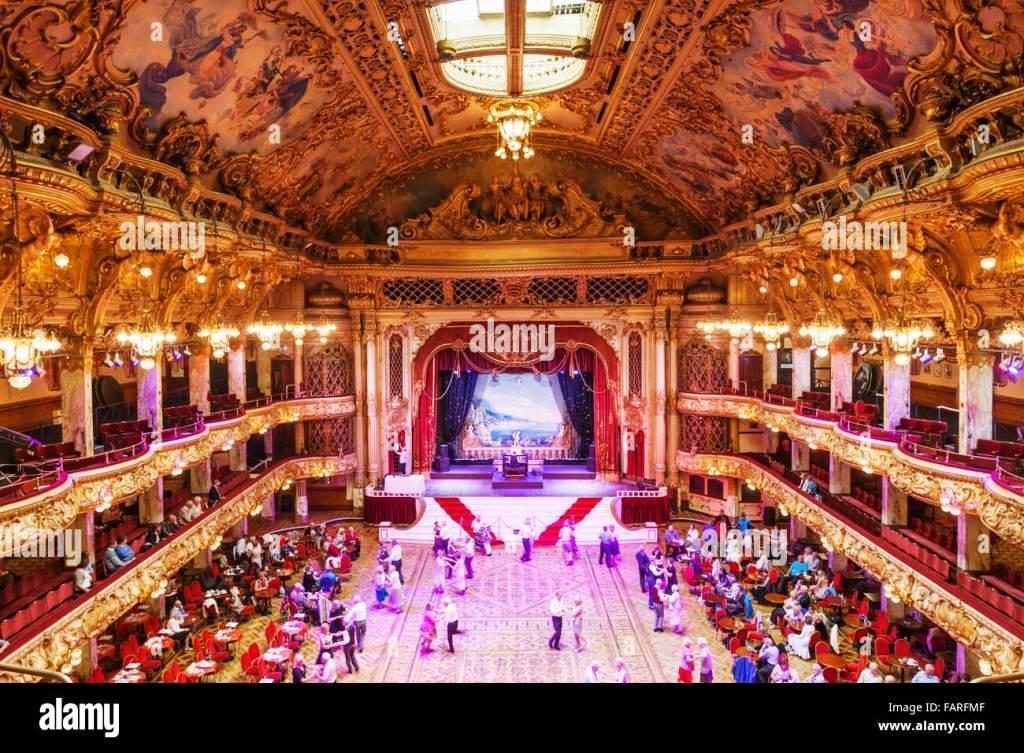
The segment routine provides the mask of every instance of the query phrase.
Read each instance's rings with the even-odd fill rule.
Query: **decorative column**
[[[205,415],[210,412],[209,400],[210,386],[210,365],[211,351],[208,345],[197,345],[191,348],[191,353],[188,357],[189,398],[190,404],[196,405],[199,411]]]
[[[246,398],[246,377],[245,344],[244,338],[232,343],[232,348],[227,352],[228,387],[229,393],[233,395],[244,405]],[[247,471],[246,439],[242,439],[234,444],[229,452],[230,462],[230,470],[235,471]]]
[[[163,483],[163,478],[159,477],[151,488],[139,495],[138,507],[139,511],[139,523],[144,524],[158,524],[164,522]]]
[[[829,453],[829,492],[836,495],[846,495],[851,493],[851,471],[850,466],[843,462],[833,453]]]
[[[95,563],[97,554],[95,548],[95,513],[92,509],[77,516],[68,530],[72,531],[74,551],[65,551],[65,567],[76,568],[80,561],[90,561]]]
[[[366,483],[366,430],[364,406],[365,384],[363,361],[363,336],[360,330],[358,311],[353,321],[352,338],[354,370],[353,368],[355,409],[354,421],[357,462],[355,477],[357,485],[361,486]],[[426,457],[422,461],[425,467],[429,471],[431,459]]]
[[[812,387],[811,380],[811,371],[813,352],[810,347],[797,347],[795,343],[792,349],[792,395],[793,399],[799,399],[804,392],[811,391]]]
[[[137,411],[138,419],[147,423],[153,432],[158,435],[162,430],[162,372],[164,365],[163,357],[158,357],[153,368],[146,370],[137,367]]]
[[[294,508],[295,522],[304,523],[308,520],[309,507],[308,509],[307,482],[304,478],[303,480],[296,481],[295,488],[295,501]]]
[[[853,391],[853,357],[849,343],[844,339],[833,340],[830,350],[831,376],[831,403],[833,412],[841,410],[843,403],[852,401]]]
[[[960,570],[973,571],[987,571],[991,569],[991,549],[992,539],[990,530],[983,524],[979,516],[962,512],[956,517],[957,529],[957,566]]]
[[[893,527],[902,527],[907,525],[908,519],[908,512],[907,495],[892,485],[887,476],[882,478],[882,502],[881,521],[883,525]]]
[[[656,314],[654,331],[655,343],[655,362],[654,367],[655,381],[654,450],[654,478],[659,485],[664,483],[666,467],[666,431],[665,422],[666,396],[665,373],[666,369],[665,358],[665,342],[666,334],[665,329],[664,312],[660,311]]]
[[[379,402],[377,388],[377,325],[373,313],[367,311],[365,325],[366,384],[367,444],[368,479],[372,481],[380,477],[382,472],[381,463],[381,451],[382,439],[380,430],[379,409]]]
[[[271,395],[272,391],[271,369],[272,360],[270,351],[264,350],[261,348],[257,350],[256,359],[257,381],[257,387],[261,394],[265,396]]]
[[[966,454],[975,448],[978,439],[991,439],[993,419],[993,373],[994,359],[991,355],[978,351],[974,344],[961,339],[957,344],[959,429],[958,444],[958,452]]]
[[[884,427],[891,429],[897,427],[903,417],[910,417],[910,364],[902,365],[896,363],[893,356],[886,346],[886,352],[884,362]]]
[[[293,380],[295,385],[296,397],[300,396],[303,392],[304,370],[304,345],[295,344],[293,351]],[[294,425],[294,438],[295,450],[298,455],[305,455],[305,429],[304,422],[300,421]]]
[[[678,327],[673,318],[670,322],[669,336],[668,393],[667,479],[669,485],[673,487],[679,487],[679,474],[676,462],[676,458],[679,447],[680,433],[679,414],[677,406],[678,366]]]
[[[769,350],[765,349],[763,353],[762,367],[763,381],[762,388],[766,393],[776,383],[778,368],[778,349]]]
[[[197,344],[191,348],[188,358],[189,403],[196,406],[203,415],[209,414],[210,410],[209,400],[210,386],[210,366],[211,350],[209,346]],[[212,481],[212,462],[207,460],[189,468],[189,477],[190,489],[193,494],[208,494]]]
[[[82,339],[68,345],[66,349],[69,355],[60,374],[61,382],[62,412],[62,442],[74,442],[76,450],[83,456],[93,455],[94,449],[93,394],[93,380],[94,370],[92,341]]]
[[[728,345],[728,376],[731,386],[738,391],[740,387],[739,383],[740,369],[739,359],[740,353],[740,340],[736,338],[729,338]]]

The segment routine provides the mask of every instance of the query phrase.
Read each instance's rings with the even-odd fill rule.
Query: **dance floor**
[[[477,556],[474,560],[475,577],[464,596],[455,596],[464,633],[455,636],[455,655],[448,654],[442,622],[433,652],[422,657],[416,649],[424,604],[440,598],[432,594],[433,559],[427,546],[408,546],[404,548],[405,608],[400,613],[370,606],[365,651],[358,657],[361,671],[356,675],[339,674],[339,682],[581,682],[588,662],[598,660],[609,682],[617,655],[625,659],[633,682],[675,682],[682,637],[671,632],[653,633],[653,614],[639,588],[634,545],[626,545],[619,569],[597,565],[597,547],[585,547],[580,561],[571,567],[565,566],[555,548],[536,549],[531,563],[521,563],[516,556],[497,550],[492,558]],[[584,634],[590,646],[583,652],[575,652],[569,619],[565,621],[561,652],[546,647],[552,631],[547,605],[557,587],[566,601],[580,594],[584,604]],[[684,596],[684,633],[694,640],[702,636],[709,641],[715,661],[715,682],[732,682],[730,655],[718,640],[693,596]],[[354,579],[344,587],[343,598],[349,599],[356,590],[369,605],[374,603],[372,583],[373,560],[364,556],[356,563]],[[246,633],[261,634],[266,618],[246,624]],[[302,650],[308,661],[314,660],[315,642],[307,641]],[[798,670],[805,677],[809,665],[801,660]],[[229,669],[220,679],[238,679]]]

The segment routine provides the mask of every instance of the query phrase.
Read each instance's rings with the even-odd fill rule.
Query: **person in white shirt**
[[[796,673],[789,665],[789,659],[787,654],[780,654],[779,661],[772,671],[769,680],[770,683],[777,684],[786,684],[799,683],[799,679]]]
[[[235,560],[239,560],[246,554],[247,548],[247,543],[244,536],[236,541],[233,551]]]
[[[404,577],[402,573],[402,549],[397,540],[392,539],[389,555],[389,559],[392,570],[397,571],[400,584],[404,585]]]
[[[872,662],[863,670],[858,678],[857,683],[881,684],[884,680],[883,676],[879,669],[877,663]]]
[[[588,667],[585,672],[583,681],[585,684],[600,683],[600,663],[594,660]]]
[[[811,674],[805,682],[813,684],[828,683],[827,679],[824,674],[822,666],[816,663],[812,667]]]
[[[532,558],[533,534],[532,527],[530,523],[530,519],[526,519],[521,527],[520,534],[523,546],[523,553],[519,559],[523,562],[529,562]]]
[[[442,602],[445,612],[445,616],[447,624],[447,635],[450,653],[454,653],[453,636],[459,632],[458,625],[459,616],[458,611],[451,597],[446,596]]]
[[[616,683],[621,684],[628,684],[630,681],[628,671],[624,659],[620,657],[615,659],[616,677]]]
[[[337,667],[333,658],[332,652],[326,651],[321,657],[323,661],[320,668],[319,681],[322,683],[334,684],[337,679]]]
[[[367,608],[360,595],[355,593],[350,609],[349,614],[356,629],[356,646],[359,653],[363,653],[364,640],[366,633]]]
[[[564,609],[561,599],[561,593],[557,591],[549,603],[549,608],[554,631],[548,642],[549,649],[560,650],[560,643],[562,628]]]
[[[84,559],[74,571],[74,578],[75,588],[77,591],[84,592],[90,589],[93,583],[94,578],[93,567],[92,563]]]
[[[935,674],[935,669],[933,664],[930,663],[925,665],[924,669],[917,672],[914,676],[911,682],[915,684],[918,683],[941,683],[941,678]]]

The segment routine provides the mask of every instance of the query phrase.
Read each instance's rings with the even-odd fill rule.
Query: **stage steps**
[[[572,497],[511,497],[490,496],[486,497],[443,497],[444,506],[434,497],[423,497],[424,512],[416,525],[408,528],[392,528],[392,534],[403,543],[420,543],[429,545],[433,544],[433,526],[435,521],[451,521],[457,525],[457,517],[480,516],[498,538],[513,538],[512,529],[520,527],[527,516],[539,521],[534,533],[538,535],[555,524],[560,529],[563,517],[575,508],[573,517],[581,516],[576,525],[576,536],[578,544],[593,545],[598,543],[598,536],[603,526],[613,526],[621,543],[646,541],[646,530],[642,528],[626,528],[617,523],[612,513],[615,497],[588,498]],[[557,529],[550,538],[550,543],[557,541]],[[591,508],[584,500],[597,500]],[[472,519],[463,521],[468,528]]]

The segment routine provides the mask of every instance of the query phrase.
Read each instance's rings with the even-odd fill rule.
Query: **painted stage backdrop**
[[[460,437],[462,450],[485,447],[509,447],[518,442],[521,447],[549,447],[567,449],[571,448],[573,431],[563,406],[558,386],[553,377],[515,374],[500,374],[496,381],[489,377],[479,379]]]

